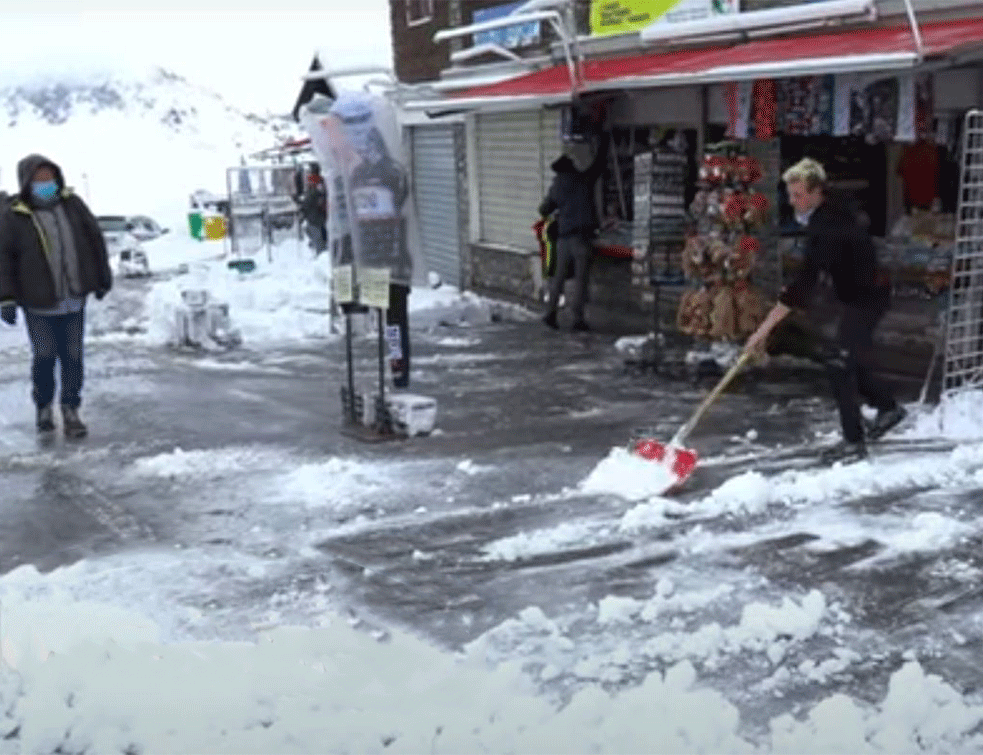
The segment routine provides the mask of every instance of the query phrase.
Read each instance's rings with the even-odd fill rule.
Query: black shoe
[[[837,462],[850,462],[859,461],[867,457],[867,450],[864,442],[851,442],[843,440],[821,452],[820,458],[823,463],[830,464]]]
[[[63,426],[65,436],[72,439],[78,439],[86,437],[87,433],[87,426],[81,421],[77,408],[62,405]]]
[[[549,327],[553,329],[558,329],[557,314],[554,312],[548,312],[542,319],[543,323]]]
[[[897,406],[889,410],[879,410],[874,420],[866,428],[868,438],[872,440],[876,440],[882,437],[904,420],[907,415],[907,411],[901,406]]]
[[[53,432],[55,429],[52,406],[50,404],[43,407],[38,407],[36,417],[36,427],[38,432],[44,433]]]
[[[586,322],[582,320],[580,320],[573,323],[572,328],[573,331],[587,332],[591,330],[590,329]]]

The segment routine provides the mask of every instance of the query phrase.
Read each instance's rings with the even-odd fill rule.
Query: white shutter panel
[[[481,241],[490,244],[530,250],[537,248],[531,228],[537,217],[537,208],[544,194],[540,136],[540,111],[478,114],[477,119],[477,143]]]
[[[420,225],[420,235],[423,257],[427,271],[437,272],[445,283],[460,288],[461,276],[461,264],[457,184],[454,151],[454,126],[417,126],[412,129],[413,171],[415,199]]]

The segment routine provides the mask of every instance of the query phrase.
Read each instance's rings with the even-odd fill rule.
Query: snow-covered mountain
[[[200,187],[224,193],[227,167],[239,165],[241,158],[299,134],[289,116],[247,114],[226,102],[220,94],[198,86],[178,75],[158,67],[114,73],[47,74],[22,81],[0,82],[0,189],[16,189],[16,162],[29,152],[42,152],[63,167],[68,182],[89,199],[95,211],[105,213],[127,212],[166,215],[171,223],[184,213],[188,195]],[[291,82],[284,82],[284,103],[289,103],[295,94]]]

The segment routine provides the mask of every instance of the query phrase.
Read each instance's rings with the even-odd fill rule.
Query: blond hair
[[[804,158],[789,168],[783,173],[782,178],[786,184],[802,182],[809,191],[824,187],[826,182],[826,173],[822,165],[816,160],[809,158]]]

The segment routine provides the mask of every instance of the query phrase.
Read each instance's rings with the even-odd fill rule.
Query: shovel
[[[697,464],[698,458],[696,451],[682,446],[686,438],[704,413],[719,396],[751,356],[751,351],[744,351],[724,375],[696,410],[689,420],[680,428],[668,444],[664,444],[654,439],[648,438],[639,439],[633,442],[633,451],[643,458],[660,463],[670,473],[672,480],[663,493],[678,488],[691,476]]]

